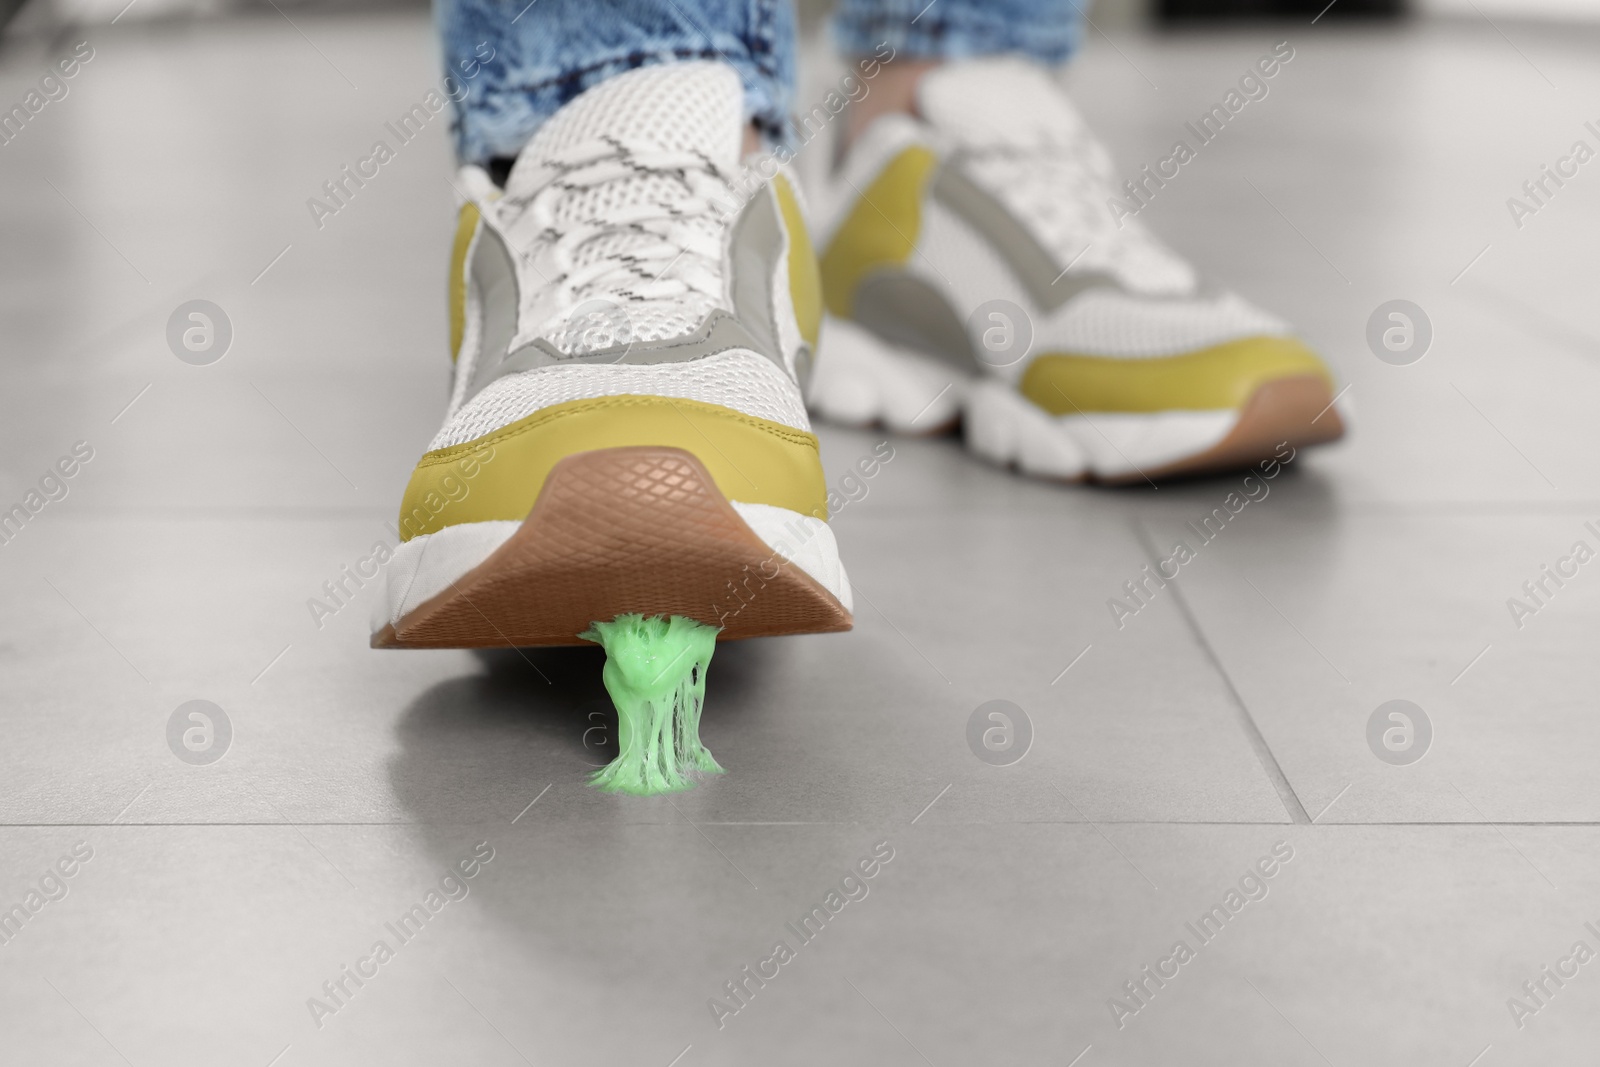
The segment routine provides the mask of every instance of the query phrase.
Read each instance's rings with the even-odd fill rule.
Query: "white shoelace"
[[[607,137],[559,152],[541,161],[557,174],[531,195],[509,194],[499,201],[500,221],[522,257],[556,290],[552,307],[557,315],[595,299],[613,300],[620,305],[652,303],[699,304],[720,300],[724,288],[721,273],[722,238],[733,188],[730,178],[701,153],[670,151]]]
[[[1106,203],[1113,197],[1122,198],[1113,184],[1110,159],[1103,148],[1085,135],[1083,141],[1019,146],[988,146],[970,151],[970,172],[1018,216],[1064,268],[1110,272],[1131,290],[1174,293],[1190,290],[1194,283],[1192,268],[1153,236],[1137,219],[1124,219],[1119,228]]]

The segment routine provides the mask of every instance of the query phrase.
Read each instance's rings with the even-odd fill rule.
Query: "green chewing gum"
[[[604,791],[649,796],[691,789],[702,775],[724,771],[699,740],[699,725],[704,701],[706,673],[719,629],[682,616],[646,618],[637,614],[624,614],[609,622],[595,622],[579,637],[600,644],[607,655],[602,679],[617,711],[619,756],[591,777],[591,784]]]

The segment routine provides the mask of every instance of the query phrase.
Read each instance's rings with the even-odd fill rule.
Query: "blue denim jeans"
[[[758,127],[777,140],[786,137],[794,84],[794,16],[788,0],[515,0],[436,0],[436,15],[444,50],[448,92],[457,102],[453,127],[458,155],[463,162],[486,164],[490,159],[514,157],[541,123],[567,102],[604,78],[642,65],[686,59],[720,59],[733,65],[743,80],[748,114]],[[899,57],[950,58],[1017,51],[1054,65],[1072,52],[1079,34],[1079,0],[841,0],[834,21],[834,37],[844,54],[867,56],[886,45]]]

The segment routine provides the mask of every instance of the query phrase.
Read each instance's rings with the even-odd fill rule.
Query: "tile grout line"
[[[1543,334],[1557,345],[1590,360],[1600,348],[1600,338],[1592,336],[1547,312],[1527,304],[1515,296],[1508,294],[1494,286],[1479,282],[1472,286],[1480,295],[1488,296],[1497,310],[1490,310],[1490,314],[1506,324]]]
[[[1178,583],[1173,580],[1170,585],[1178,609],[1195,640],[1223,682],[1235,706],[1238,717],[1263,769],[1273,784],[1293,823],[1307,825],[1311,823],[1310,817],[1286,776],[1228,672],[1200,627]],[[1140,519],[1133,517],[1131,522],[1136,538],[1151,564],[1159,566],[1159,557]]]

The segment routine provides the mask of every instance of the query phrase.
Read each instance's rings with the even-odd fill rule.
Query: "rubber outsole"
[[[693,453],[668,447],[621,447],[568,455],[551,470],[527,518],[504,544],[448,587],[372,635],[374,648],[453,648],[584,645],[577,635],[596,621],[608,621],[622,614],[681,615],[722,629],[718,640],[849,630],[852,614],[821,584],[779,555],[742,520]]]
[[[850,320],[829,317],[823,331],[824,346],[808,387],[808,405],[834,422],[857,427],[879,426],[910,436],[933,436],[951,431],[959,424],[966,377],[949,364],[894,348]]]
[[[1331,442],[1344,436],[1344,425],[1334,405],[1334,395],[1324,379],[1310,375],[1268,381],[1256,389],[1240,410],[1238,420],[1223,440],[1200,453],[1148,470],[1112,477],[1093,477],[1088,479],[1104,485],[1127,485],[1155,479],[1221,473],[1236,470],[1277,456],[1283,444],[1295,449]]]
[[[1060,417],[1048,414],[1001,380],[965,377],[944,362],[881,340],[852,323],[843,331],[845,344],[828,347],[839,320],[830,320],[818,372],[822,388],[813,389],[809,402],[818,416],[856,426],[877,425],[902,432],[924,433],[935,428],[926,415],[912,421],[905,413],[921,409],[942,382],[943,430],[951,407],[957,410],[967,448],[988,461],[1033,476],[1069,484],[1124,485],[1237,470],[1263,460],[1281,459],[1284,445],[1297,449],[1339,439],[1346,431],[1328,382],[1312,374],[1283,378],[1261,384],[1236,411],[1106,413]]]
[[[1003,383],[986,381],[970,389],[963,432],[967,448],[991,462],[1029,475],[1068,484],[1120,486],[1239,470],[1263,460],[1282,459],[1284,446],[1296,449],[1337,439],[1345,432],[1326,381],[1318,377],[1300,376],[1267,382],[1258,387],[1237,411],[1051,416]]]

